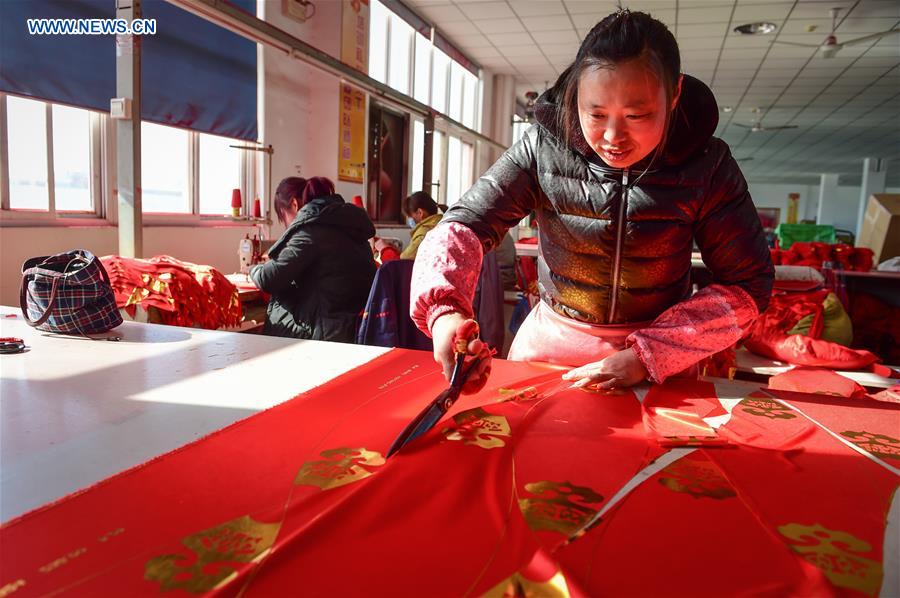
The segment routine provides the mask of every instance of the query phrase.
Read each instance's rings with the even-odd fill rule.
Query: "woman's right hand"
[[[454,341],[458,331],[468,319],[458,312],[450,312],[439,317],[434,323],[431,330],[432,334],[435,361],[442,366],[446,380],[450,381],[456,360]],[[489,347],[477,337],[469,341],[467,349],[467,355],[464,368],[468,367],[476,358],[480,360],[476,370],[472,372],[462,389],[462,394],[472,394],[482,389],[486,383],[491,370],[491,353]]]

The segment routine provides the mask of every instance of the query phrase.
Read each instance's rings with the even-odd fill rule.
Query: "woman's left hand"
[[[648,372],[633,350],[629,348],[617,352],[601,360],[571,370],[562,375],[562,379],[575,381],[572,388],[579,388],[590,385],[596,385],[601,389],[608,389],[632,386],[648,378]]]

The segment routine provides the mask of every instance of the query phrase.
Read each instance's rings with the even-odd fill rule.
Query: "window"
[[[388,69],[388,85],[405,94],[410,94],[410,67],[412,46],[414,31],[403,19],[391,14],[390,35],[390,47]]]
[[[60,105],[52,105],[53,173],[56,211],[81,212],[94,212],[91,189],[91,116],[89,111]]]
[[[11,209],[32,210],[50,210],[47,138],[47,112],[45,103],[33,100],[7,95],[7,125],[9,176],[9,197]]]
[[[143,122],[141,129],[141,176],[143,213],[191,213],[189,182],[189,131],[151,123]]]
[[[435,110],[442,112],[447,112],[447,89],[448,73],[451,60],[444,52],[434,47],[432,52],[433,58],[431,105]]]
[[[433,198],[437,203],[444,203],[442,197],[444,194],[441,187],[443,176],[443,164],[442,157],[444,144],[443,139],[444,135],[439,131],[433,131],[433,138],[432,173],[432,184],[430,189],[425,189]]]
[[[242,144],[239,141],[223,137],[206,134],[198,134],[199,140],[199,213],[203,215],[231,215],[231,198],[233,189],[241,187],[241,150],[229,146]]]
[[[377,0],[372,0],[370,7],[369,62],[369,76],[383,83],[387,83],[387,55],[390,12]]]
[[[423,36],[415,34],[415,43],[413,90],[413,95],[415,99],[425,104],[429,104],[430,99],[431,81],[431,58],[432,46],[430,41]]]
[[[517,143],[522,137],[530,125],[531,124],[517,115],[513,115],[513,119],[512,140],[513,144]]]
[[[459,198],[461,194],[460,184],[461,180],[461,166],[460,155],[461,143],[459,138],[449,135],[447,149],[447,169],[445,203],[449,206],[454,204]]]
[[[466,70],[460,65],[452,60],[450,67],[450,84],[449,103],[447,112],[449,117],[459,122],[462,122],[462,110],[464,79],[463,72]]]
[[[423,190],[424,151],[425,131],[424,121],[418,120],[414,120],[413,125],[413,153],[411,163],[411,180],[409,189],[411,193]]]
[[[480,97],[480,81],[478,77],[469,71],[464,69],[463,72],[464,81],[463,96],[462,123],[466,126],[473,129],[480,130],[481,127],[477,125],[479,97]]]

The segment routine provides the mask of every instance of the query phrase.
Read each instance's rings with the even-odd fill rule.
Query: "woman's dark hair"
[[[437,214],[439,207],[442,213],[447,210],[447,206],[442,204],[437,204],[429,194],[422,191],[418,191],[405,198],[403,204],[403,213],[409,215],[418,209],[422,209],[430,215]]]
[[[280,182],[276,190],[273,204],[276,213],[280,221],[285,222],[285,213],[293,198],[297,199],[298,210],[312,200],[334,194],[335,190],[333,182],[326,177],[313,177],[309,179],[298,177],[287,177]]]
[[[666,97],[666,121],[663,136],[654,156],[660,152],[665,145],[671,120],[672,103],[678,84],[681,67],[678,43],[664,24],[645,13],[621,9],[598,22],[587,35],[580,46],[575,60],[560,76],[555,85],[559,92],[558,129],[568,145],[581,134],[578,112],[578,84],[583,73],[592,68],[600,68],[633,60],[644,60],[657,74],[664,86]]]

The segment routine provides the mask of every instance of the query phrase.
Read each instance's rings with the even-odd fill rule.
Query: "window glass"
[[[413,120],[413,146],[411,170],[412,176],[409,189],[411,193],[423,190],[422,180],[424,165],[424,140],[425,130],[424,123],[420,120]]]
[[[90,113],[86,110],[58,105],[52,105],[54,186],[56,211],[93,212],[93,207],[90,185],[91,178]]]
[[[415,63],[414,70],[413,95],[415,99],[427,105],[430,99],[431,79],[431,42],[422,35],[414,34],[415,46]]]
[[[437,203],[444,203],[442,199],[445,193],[443,188],[444,184],[443,167],[442,155],[443,151],[443,133],[434,130],[433,137],[432,174],[432,185],[429,189],[425,189]]]
[[[446,113],[447,108],[447,84],[448,72],[451,59],[443,52],[437,48],[433,48],[433,61],[432,84],[431,105],[435,110]]]
[[[409,93],[410,66],[412,37],[414,33],[412,27],[399,17],[392,15],[390,33],[390,63],[388,67],[388,73],[389,85],[395,89],[405,94]]]
[[[452,60],[450,72],[450,86],[449,103],[447,111],[448,116],[453,119],[461,122],[462,118],[462,104],[464,80],[463,73],[464,69],[456,62]]]
[[[460,183],[460,198],[467,192],[474,182],[475,175],[473,167],[474,165],[474,148],[472,144],[462,142],[460,153],[461,174]]]
[[[199,214],[210,215],[231,215],[231,198],[233,189],[240,188],[241,174],[241,150],[228,146],[233,145],[242,145],[239,141],[223,137],[205,134],[199,134]]]
[[[10,209],[49,210],[47,148],[46,113],[45,103],[41,102],[7,95],[9,191]]]
[[[449,136],[448,141],[447,158],[446,162],[447,164],[446,189],[445,202],[448,206],[452,206],[459,198],[460,194],[461,172],[460,149],[461,143],[459,139],[453,136]]]
[[[141,155],[142,203],[144,212],[167,213],[191,213],[188,182],[189,150],[189,132],[182,130],[143,121],[141,131]]]
[[[463,93],[462,123],[467,126],[473,129],[479,129],[476,125],[478,97],[479,97],[479,87],[480,83],[479,78],[467,70],[463,69],[464,86]]]
[[[378,0],[371,0],[370,7],[369,58],[369,76],[381,82],[386,84],[387,68],[388,22],[390,13]]]

